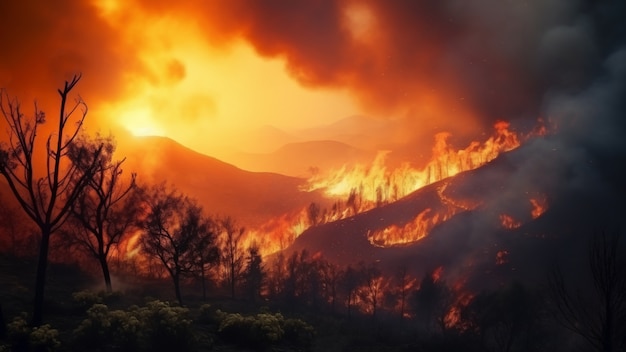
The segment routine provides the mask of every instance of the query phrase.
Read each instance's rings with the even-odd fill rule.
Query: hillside
[[[139,182],[148,183],[165,181],[174,185],[182,191],[198,199],[210,213],[233,216],[246,225],[252,225],[305,206],[320,199],[319,194],[302,192],[298,189],[305,180],[273,173],[251,172],[243,170],[214,158],[193,151],[169,139],[161,137],[137,137],[127,142],[119,144],[119,154],[127,157],[124,170],[137,172]]]
[[[467,284],[482,289],[487,285],[492,288],[510,281],[523,280],[527,282],[544,280],[545,269],[558,258],[574,268],[582,265],[573,259],[576,253],[584,253],[590,236],[604,224],[618,222],[620,205],[617,198],[597,193],[590,189],[572,188],[567,185],[560,186],[552,183],[553,175],[536,171],[547,165],[530,164],[532,148],[523,147],[505,154],[480,168],[465,172],[423,188],[397,201],[345,219],[313,227],[304,232],[284,253],[287,257],[296,251],[307,250],[310,254],[320,255],[340,265],[355,265],[360,262],[374,263],[390,276],[402,266],[407,266],[409,271],[418,277],[441,266],[451,281],[462,280]],[[411,224],[424,210],[432,217],[453,214],[445,221],[440,222],[431,229],[426,237],[411,243],[383,246],[370,243],[367,235]],[[533,200],[542,199],[546,209],[534,215]],[[503,223],[503,215],[510,216],[517,223],[508,229]],[[563,167],[564,174],[573,171]]]

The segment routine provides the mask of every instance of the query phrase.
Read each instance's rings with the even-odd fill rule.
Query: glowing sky
[[[61,1],[24,0],[0,2],[0,41],[4,44],[0,63],[0,85],[27,102],[37,98],[41,105],[53,109],[55,88],[74,73],[81,72],[84,77],[78,90],[90,107],[89,129],[115,130],[121,127],[136,135],[165,135],[204,153],[214,155],[221,145],[234,145],[247,149],[244,131],[267,125],[289,130],[322,125],[356,114],[378,119],[403,121],[402,133],[420,138],[445,130],[471,139],[486,133],[496,120],[535,121],[541,114],[542,100],[548,90],[577,90],[589,83],[606,50],[595,40],[591,10],[583,3],[558,0],[506,2],[490,0],[470,2],[456,1],[362,0],[294,1],[290,0],[176,1],[121,0]]]

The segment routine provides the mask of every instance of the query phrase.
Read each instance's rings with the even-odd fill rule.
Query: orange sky
[[[356,114],[378,119],[403,121],[402,133],[422,138],[444,130],[469,138],[488,132],[494,120],[536,117],[536,82],[528,72],[536,68],[526,67],[544,20],[534,16],[544,10],[541,4],[505,6],[492,1],[477,5],[464,5],[453,2],[373,1],[335,0],[331,1],[241,0],[228,1],[68,0],[53,3],[39,0],[0,3],[0,39],[5,50],[0,60],[0,85],[27,102],[37,98],[45,108],[54,111],[55,88],[77,71],[85,76],[77,90],[90,106],[89,129],[120,134],[119,126],[136,135],[160,135],[170,137],[205,154],[218,155],[221,146],[234,146],[247,151],[259,150],[260,146],[246,145],[246,131],[266,124],[287,130],[323,125]]]

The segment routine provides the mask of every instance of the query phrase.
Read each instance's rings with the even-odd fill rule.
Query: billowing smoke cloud
[[[130,48],[125,48],[118,34],[103,21],[94,6],[84,1],[65,0],[53,3],[45,1],[29,0],[16,2],[10,1],[0,3],[0,42],[2,46],[2,55],[0,55],[0,87],[8,89],[11,96],[18,96],[26,104],[36,98],[41,103],[45,104],[47,100],[56,103],[58,98],[49,92],[55,92],[63,81],[78,73],[83,73],[80,92],[90,104],[117,97],[120,93],[122,73],[137,65]]]
[[[226,45],[241,38],[247,41],[263,56],[283,59],[288,70],[301,84],[312,87],[346,88],[354,93],[370,113],[379,117],[406,117],[414,123],[409,126],[417,131],[434,129],[473,134],[486,131],[495,120],[533,120],[555,111],[542,109],[546,94],[579,93],[588,87],[604,70],[602,65],[624,40],[624,26],[618,14],[623,13],[624,5],[616,1],[595,2],[558,0],[513,2],[489,0],[467,2],[454,0],[432,2],[403,0],[393,1],[361,1],[341,0],[323,1],[255,0],[215,1],[136,1],[116,4],[125,9],[125,17],[145,13],[155,16],[184,18],[198,25],[204,34],[208,46]],[[0,36],[4,48],[0,63],[0,84],[7,87],[25,85],[24,90],[49,90],[69,74],[79,71],[85,73],[83,92],[93,95],[93,100],[110,100],[121,93],[123,79],[128,72],[150,71],[139,66],[137,53],[119,30],[103,19],[102,8],[83,1],[66,0],[56,3],[29,0],[3,3],[1,7]],[[175,73],[185,72],[185,66],[171,66]]]

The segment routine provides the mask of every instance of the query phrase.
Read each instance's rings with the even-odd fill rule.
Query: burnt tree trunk
[[[43,322],[44,295],[48,262],[49,242],[51,233],[49,229],[43,229],[38,261],[36,277],[34,309],[33,311],[32,326],[39,327]]]
[[[99,259],[103,274],[105,282],[106,288],[106,292],[108,293],[112,293],[112,284],[111,280],[110,273],[106,256],[102,253],[99,255]]]

